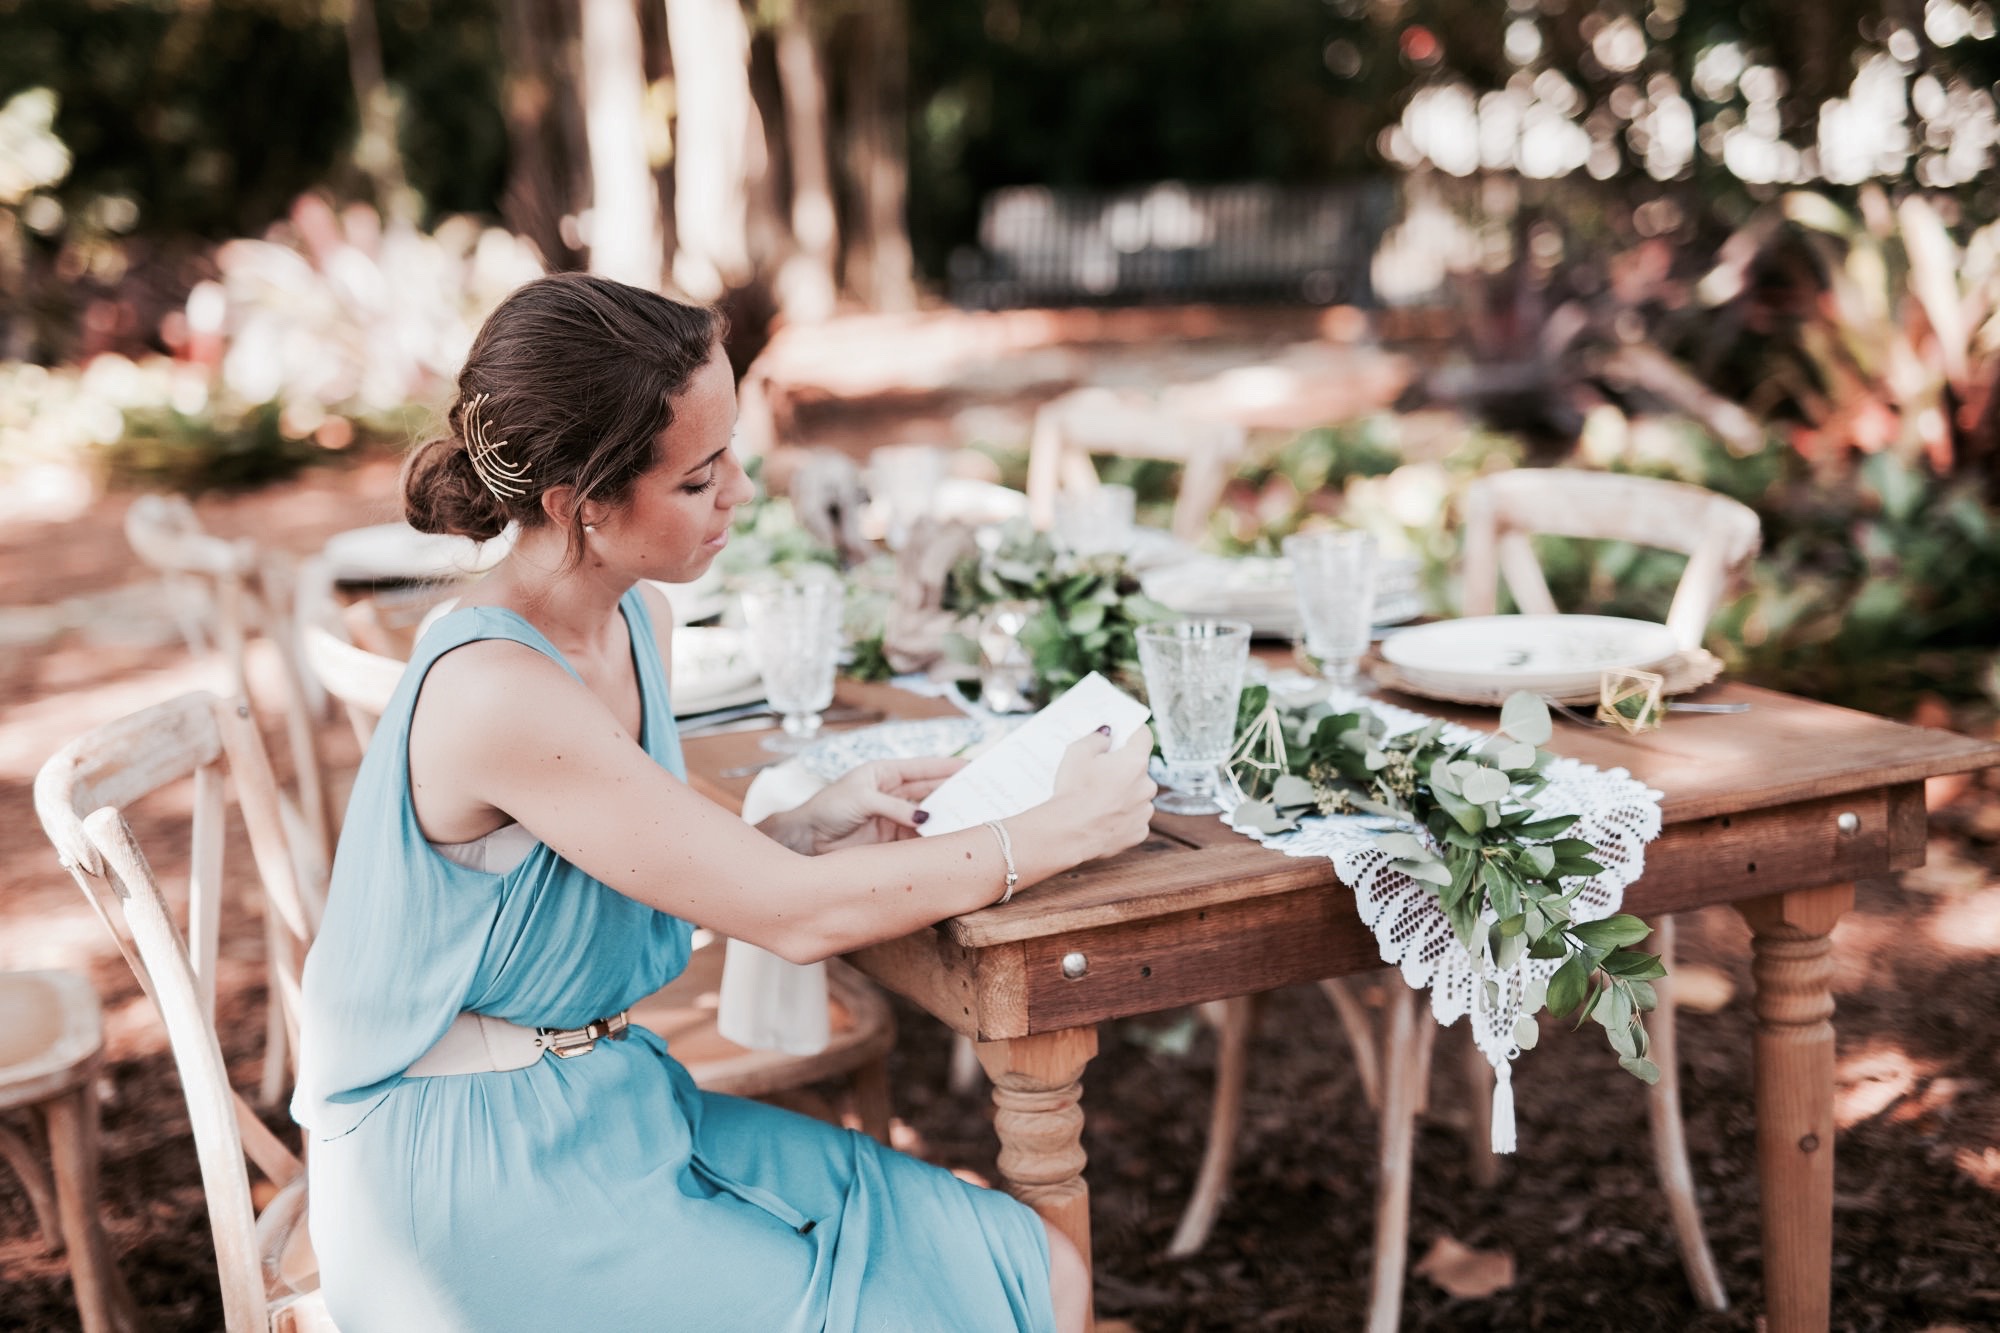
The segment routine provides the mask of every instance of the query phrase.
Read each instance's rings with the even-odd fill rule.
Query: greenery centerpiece
[[[1294,830],[1303,816],[1366,813],[1395,819],[1402,828],[1378,835],[1377,846],[1392,858],[1391,867],[1420,884],[1437,900],[1460,944],[1505,972],[1524,957],[1558,963],[1546,983],[1529,979],[1514,1037],[1523,1050],[1533,1046],[1539,1031],[1532,1015],[1545,1005],[1557,1017],[1595,1018],[1626,1071],[1651,1084],[1658,1079],[1640,1015],[1657,1003],[1652,982],[1666,974],[1660,958],[1632,948],[1651,933],[1643,921],[1626,913],[1592,921],[1574,921],[1571,909],[1591,878],[1603,871],[1590,841],[1568,835],[1578,815],[1541,816],[1534,805],[1553,756],[1539,747],[1553,734],[1546,704],[1531,693],[1516,693],[1505,704],[1494,736],[1448,740],[1441,720],[1393,737],[1380,717],[1366,710],[1341,711],[1320,696],[1280,704],[1262,685],[1246,688],[1240,702],[1236,745],[1226,769],[1245,799],[1233,816],[1237,824],[1268,835]],[[1497,999],[1497,983],[1487,980],[1489,1004]]]
[[[1057,550],[1047,535],[1021,519],[990,530],[975,553],[960,561],[947,576],[943,605],[970,626],[992,607],[1017,603],[1027,611],[1017,637],[1032,663],[1038,703],[1046,703],[1094,670],[1130,692],[1143,693],[1135,631],[1143,624],[1172,617],[1175,613],[1141,593],[1137,575],[1121,552],[1081,555]],[[973,635],[961,632],[946,637],[946,654],[962,665],[977,669],[981,653]]]

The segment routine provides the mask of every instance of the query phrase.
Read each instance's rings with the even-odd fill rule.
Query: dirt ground
[[[1517,1067],[1520,1147],[1496,1189],[1475,1187],[1466,1170],[1458,1061],[1439,1058],[1429,1117],[1419,1128],[1411,1239],[1413,1264],[1444,1237],[1513,1261],[1512,1284],[1485,1298],[1457,1298],[1423,1276],[1407,1281],[1403,1326],[1410,1329],[1753,1330],[1762,1327],[1749,1054],[1747,930],[1730,911],[1684,917],[1680,968],[1690,1003],[1681,1026],[1689,1141],[1709,1237],[1734,1304],[1726,1314],[1700,1314],[1691,1302],[1649,1164],[1642,1086],[1620,1073],[1599,1039],[1553,1030]],[[1936,792],[1930,864],[1896,879],[1868,882],[1837,936],[1839,1113],[1833,1324],[1841,1330],[2000,1329],[2000,858],[2000,792],[1990,780]],[[61,525],[14,521],[0,531],[0,967],[72,967],[90,976],[106,1003],[104,1218],[123,1273],[154,1330],[209,1330],[222,1324],[202,1194],[177,1082],[155,1017],[38,831],[28,790],[36,766],[65,739],[110,718],[217,678],[183,650],[156,587],[131,560],[118,527],[126,500],[114,497]],[[1374,1127],[1330,1009],[1315,987],[1296,987],[1266,997],[1233,1191],[1207,1249],[1189,1261],[1162,1258],[1202,1149],[1214,1050],[1212,1035],[1187,1013],[1110,1025],[1084,1083],[1100,1314],[1145,1332],[1356,1328],[1364,1315],[1372,1239]],[[990,1103],[946,1090],[949,1043],[938,1026],[905,1005],[893,1071],[901,1138],[924,1157],[990,1180],[994,1174]],[[372,462],[201,507],[212,528],[305,552],[335,531],[392,516],[393,464]],[[77,1327],[63,1263],[42,1253],[23,1191],[0,1171],[0,1330]],[[246,915],[224,939],[221,1029],[244,1088],[254,1087],[263,1029],[259,926]],[[185,808],[168,799],[139,828],[142,844],[168,843]],[[328,728],[336,762],[353,762],[353,745]],[[155,867],[171,882],[182,868],[163,854]]]

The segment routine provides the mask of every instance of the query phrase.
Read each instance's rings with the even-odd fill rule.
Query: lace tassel
[[[1492,1100],[1490,1130],[1490,1148],[1495,1153],[1512,1154],[1516,1148],[1516,1123],[1513,1090],[1511,1080],[1511,1062],[1502,1061],[1495,1068],[1496,1081]]]

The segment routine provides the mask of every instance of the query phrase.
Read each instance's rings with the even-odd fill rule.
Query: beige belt
[[[575,1029],[530,1028],[488,1015],[469,1011],[458,1014],[443,1036],[404,1071],[406,1076],[418,1077],[487,1072],[507,1072],[531,1066],[550,1051],[565,1060],[591,1052],[599,1040],[623,1039],[629,1024],[626,1010]]]

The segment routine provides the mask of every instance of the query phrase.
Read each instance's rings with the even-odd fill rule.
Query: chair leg
[[[258,1104],[266,1108],[277,1106],[284,1098],[289,1082],[289,1044],[282,999],[275,966],[271,969],[267,998],[265,1050],[258,1095]],[[267,931],[267,948],[278,948],[279,944],[274,931]]]
[[[1350,979],[1343,977],[1322,979],[1319,983],[1323,992],[1332,1004],[1351,1048],[1366,1101],[1372,1112],[1381,1110],[1381,1077],[1374,1029],[1364,1006],[1354,992]]]
[[[1200,1250],[1211,1232],[1228,1185],[1239,1136],[1251,1038],[1254,1030],[1257,1000],[1254,995],[1231,998],[1221,1003],[1215,1085],[1207,1143],[1194,1187],[1166,1252],[1169,1258],[1187,1258]]]
[[[98,1214],[98,1111],[94,1087],[87,1082],[45,1104],[58,1204],[75,1296],[84,1333],[112,1333],[128,1325],[125,1316],[131,1304],[111,1259]]]
[[[1659,1005],[1646,1019],[1650,1055],[1661,1075],[1648,1092],[1648,1112],[1656,1173],[1669,1207],[1686,1275],[1697,1301],[1705,1309],[1718,1312],[1728,1309],[1727,1294],[1705,1236],[1689,1160],[1679,1090],[1676,1019],[1671,981],[1676,929],[1671,915],[1654,919],[1651,941],[1669,970],[1668,977],[1654,983]]]
[[[1430,1057],[1435,1024],[1418,1021],[1416,992],[1406,986],[1392,983],[1383,1046],[1383,1101],[1380,1129],[1374,1259],[1367,1333],[1394,1333],[1398,1326],[1407,1259],[1416,1102]]]
[[[6,1160],[22,1183],[50,1254],[60,1253],[65,1248],[53,1182],[42,1164],[43,1153],[8,1126],[0,1124],[0,1159]]]
[[[976,1045],[971,1038],[960,1035],[954,1035],[947,1084],[949,1090],[956,1095],[969,1095],[978,1090],[986,1078],[978,1059]]]
[[[1500,1157],[1492,1151],[1490,1127],[1494,1089],[1494,1072],[1473,1038],[1469,1019],[1461,1052],[1468,1090],[1467,1105],[1471,1120],[1467,1128],[1467,1163],[1470,1180],[1482,1189],[1497,1185],[1500,1175]]]
[[[887,1061],[885,1056],[856,1069],[850,1077],[850,1089],[857,1117],[864,1132],[885,1146],[889,1145],[892,1111]]]

